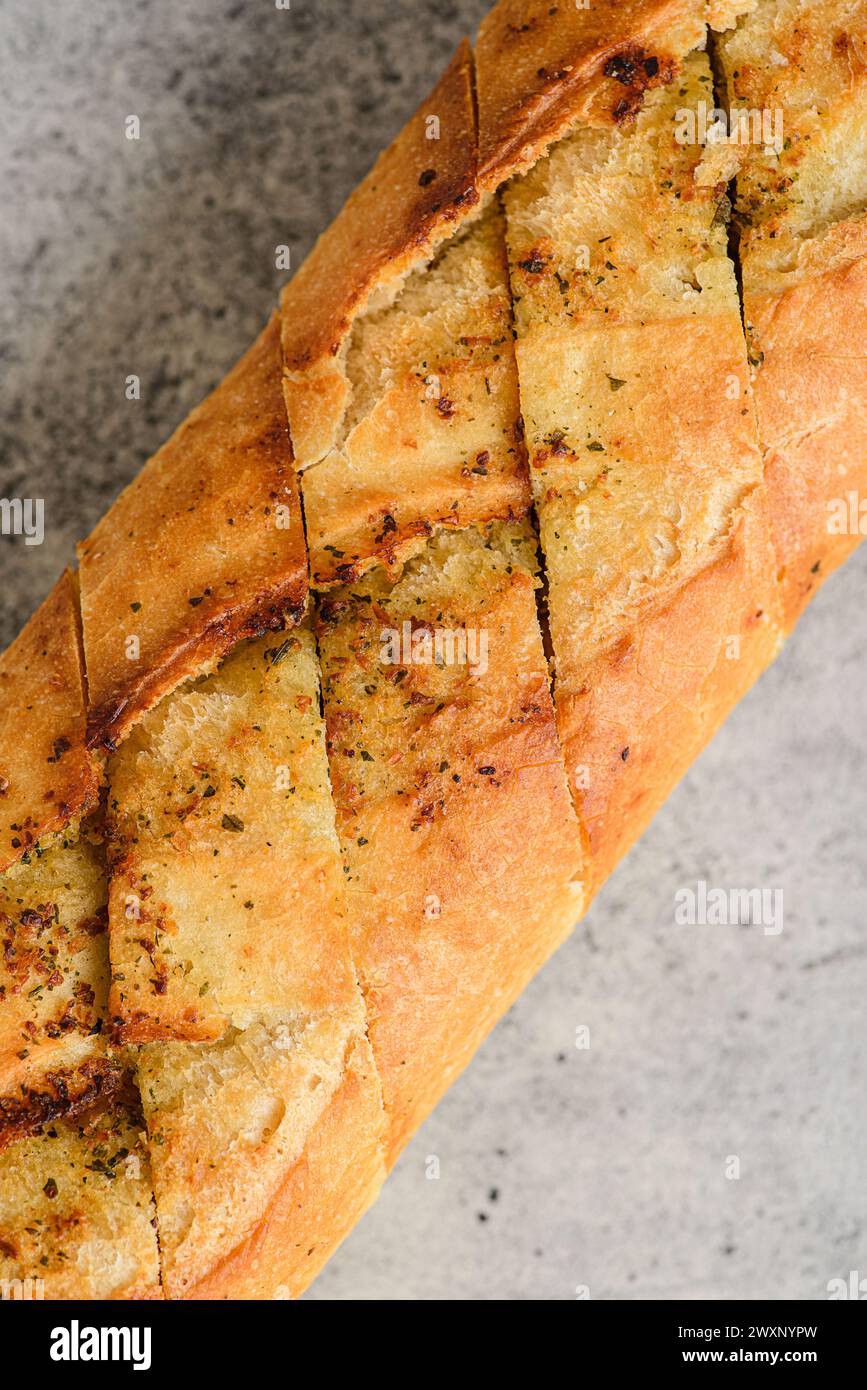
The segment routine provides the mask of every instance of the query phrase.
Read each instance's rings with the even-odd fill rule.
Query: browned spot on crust
[[[89,748],[113,752],[120,738],[166,689],[171,689],[175,682],[170,675],[171,665],[180,664],[194,668],[218,655],[224,655],[242,640],[251,639],[297,624],[303,616],[306,605],[306,587],[296,584],[294,577],[287,593],[276,601],[265,602],[251,613],[226,615],[217,618],[200,634],[191,650],[182,652],[180,658],[168,667],[149,672],[141,680],[132,694],[116,695],[89,712],[87,724],[87,744]],[[303,588],[303,597],[296,597],[297,587]]]
[[[624,92],[612,105],[612,117],[619,126],[632,121],[640,108],[647,91],[672,81],[677,72],[677,65],[671,59],[659,58],[637,45],[629,45],[607,60],[603,70],[605,76],[624,88]]]
[[[19,1096],[0,1097],[0,1150],[18,1139],[37,1132],[50,1122],[74,1119],[121,1092],[130,1083],[123,1067],[110,1057],[91,1058],[78,1068],[47,1072],[40,1086],[23,1088]]]

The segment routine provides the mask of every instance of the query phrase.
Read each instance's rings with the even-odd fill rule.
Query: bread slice
[[[535,970],[569,932],[581,911],[581,850],[557,741],[535,599],[536,563],[532,533],[525,523],[493,526],[486,535],[473,530],[436,536],[392,586],[380,570],[322,600],[318,616],[331,776],[345,863],[353,952],[367,1003],[369,1035],[381,1079],[388,1122],[386,1152],[389,1164]]]
[[[52,1297],[284,1298],[298,1295],[371,1201],[403,1145],[588,900],[781,639],[778,564],[786,583],[812,547],[832,476],[855,479],[863,432],[861,364],[831,337],[845,313],[857,334],[864,297],[862,171],[821,173],[847,139],[860,151],[861,35],[845,6],[759,8],[738,32],[740,81],[771,34],[796,72],[755,92],[791,103],[799,142],[777,171],[746,157],[741,185],[744,267],[765,456],[761,459],[725,226],[726,187],[743,151],[676,136],[683,119],[714,103],[706,58],[682,59],[709,23],[723,25],[752,0],[603,0],[588,8],[503,0],[482,30],[476,64],[477,127],[467,46],[284,294],[282,387],[277,321],[120,500],[81,551],[93,745],[125,741],[109,767],[111,1046],[104,1027],[106,981],[101,835],[80,818],[94,803],[97,771],[85,748],[75,585],[68,577],[0,669],[8,698],[0,734],[9,867],[0,883],[0,1276],[25,1282],[38,1271]],[[317,586],[327,760],[314,637],[297,620],[306,591],[303,533],[281,387],[295,427]],[[546,564],[557,705],[551,703],[519,412],[522,408]],[[505,190],[510,279],[519,339],[516,378],[501,210],[491,190],[554,145],[549,156]],[[15,749],[24,707],[27,755]]]
[[[867,529],[867,364],[858,346],[867,331],[867,18],[863,5],[835,0],[805,7],[794,0],[763,1],[719,47],[730,108],[764,114],[780,137],[775,147],[753,141],[743,145],[737,183],[744,304],[775,548],[782,586],[786,628],[790,628],[825,579],[849,556]]]
[[[727,257],[720,187],[700,145],[683,142],[684,114],[713,99],[710,67],[704,54],[688,59],[681,79],[651,94],[632,132],[580,130],[504,192],[517,328],[521,398],[546,567],[559,729],[575,801],[590,840],[590,888],[597,889],[714,730],[723,710],[736,701],[777,650],[779,633],[774,570],[761,491],[762,475],[733,267]]]
[[[212,1044],[156,1043],[140,1049],[138,1075],[152,1150],[164,1284],[169,1297],[287,1298],[297,1296],[376,1195],[384,1174],[381,1152],[382,1110],[378,1079],[370,1061],[360,997],[357,1009],[336,1010],[313,1019],[296,1014],[231,1030]],[[343,1118],[317,1162],[316,1190],[306,1191],[313,1150],[336,1107]],[[341,1198],[341,1209],[331,1211],[317,1186],[325,1182]],[[269,1248],[277,1233],[274,1222],[279,1222],[280,1248]]]
[[[839,223],[803,246],[797,270],[782,278],[773,288],[745,290],[745,308],[774,541],[785,606],[785,623],[788,631],[825,580],[848,558],[867,532],[867,365],[859,348],[867,333],[867,217]]]
[[[428,268],[412,272],[395,304],[358,318],[344,366],[352,396],[339,442],[317,466],[305,471],[302,482],[313,585],[319,589],[356,577],[380,561],[394,578],[404,560],[424,546],[427,536],[440,527],[459,527],[525,515],[531,500],[521,433],[507,265],[501,213],[493,208],[446,245]]]
[[[252,347],[215,391],[194,411],[118,499],[79,550],[82,612],[90,696],[89,736],[92,743],[113,747],[149,708],[188,677],[213,667],[236,642],[302,616],[306,601],[307,571],[303,524],[280,384],[279,326],[275,315]]]
[[[867,201],[867,12],[859,0],[823,0],[805,6],[801,0],[759,0],[735,29],[718,41],[731,119],[729,127],[743,158],[737,185],[737,209],[742,222],[746,282],[796,267],[804,240],[817,236],[837,222],[863,213]]]
[[[109,827],[112,874],[109,901],[113,1016],[126,1042],[219,1039],[230,1025],[242,1028],[271,1012],[283,1018],[288,1007],[303,1015],[351,1004],[357,993],[341,916],[341,870],[329,792],[312,635],[303,629],[259,639],[238,648],[214,675],[186,685],[147,717],[121,748],[109,768]]]
[[[629,0],[608,0],[589,6],[539,4],[537,0],[502,0],[483,23],[474,54],[463,42],[439,83],[354,193],[284,290],[281,299],[285,396],[297,465],[303,471],[339,450],[354,391],[346,363],[354,324],[396,300],[407,274],[429,263],[440,243],[477,215],[487,193],[534,158],[578,119],[593,111],[602,122],[629,120],[640,104],[642,92],[672,75],[684,54],[703,40],[706,19],[723,26],[751,0]]]
[[[162,1297],[147,1146],[135,1097],[120,1092],[107,1103],[94,1105],[78,1118],[51,1120],[36,1134],[0,1149],[0,1284],[14,1296],[16,1288],[47,1299],[145,1299]]]
[[[306,1138],[302,1153],[289,1169],[260,1220],[238,1246],[225,1252],[218,1264],[186,1296],[199,1299],[292,1299],[300,1296],[373,1201],[383,1180],[382,1143],[383,1116],[380,1088],[367,1037],[357,1036],[348,1045],[341,1081]]]
[[[402,278],[417,265],[431,258],[438,243],[450,234],[480,202],[475,186],[476,146],[472,86],[472,55],[468,44],[463,41],[436,87],[352,195],[284,290],[281,301],[285,396],[297,465],[301,470],[324,459],[335,447],[351,389],[344,369],[345,347],[351,327],[358,313],[395,294]]]
[[[122,1058],[111,1048],[105,1031],[109,974],[104,857],[96,801],[100,769],[85,745],[85,692],[76,582],[67,571],[14,644],[0,658],[0,852],[4,871],[0,876],[0,1284],[4,1297],[99,1298],[160,1296],[160,1285],[147,1160]]]
[[[68,1111],[82,1095],[92,1100],[92,1087],[103,1069],[85,1066],[104,1052],[103,1028],[107,1017],[108,963],[106,883],[97,830],[93,827],[80,836],[60,840],[25,864],[20,862],[0,878],[0,1131],[30,1129],[51,1115]]]
[[[100,768],[85,744],[85,687],[75,578],[67,571],[12,646],[0,658],[0,817],[0,953],[0,1147],[38,1129],[46,1120],[74,1114],[117,1086],[119,1069],[106,1053],[104,1035],[108,978],[106,888],[99,825],[92,817],[79,838],[79,826],[96,801]]]
[[[240,646],[214,675],[183,687],[144,719],[110,764],[112,1010],[121,1038],[142,1043],[136,1068],[151,1142],[165,1286],[171,1296],[272,1296],[273,1288],[311,1275],[372,1198],[381,1182],[381,1101],[375,1068],[358,1064],[368,1050],[363,1004],[349,950],[340,858],[329,788],[313,636],[304,628]],[[328,1180],[348,1204],[325,1241],[322,1213],[292,1199],[283,1218],[283,1243],[293,1252],[275,1273],[254,1254],[272,1221],[271,1207],[300,1180],[296,1170],[334,1105],[341,1106],[346,1126],[321,1158],[334,1170]]]
[[[577,123],[624,126],[634,118],[647,91],[672,80],[684,56],[704,42],[706,19],[724,28],[751,0],[728,0],[709,6],[697,0],[594,0],[590,3],[529,3],[525,0],[500,0],[481,23],[476,51],[479,116],[479,174],[481,186],[491,189],[530,166]]]
[[[61,832],[94,804],[98,786],[98,766],[85,745],[85,679],[80,637],[76,580],[67,570],[12,645],[0,657],[0,872],[31,852],[36,845]]]

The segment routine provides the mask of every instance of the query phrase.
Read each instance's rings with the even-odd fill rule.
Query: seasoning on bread
[[[327,772],[313,640],[304,628],[241,644],[214,674],[182,687],[148,715],[126,741],[109,766],[108,824],[111,877],[109,899],[113,1018],[125,1041],[179,1040],[204,1041],[222,1038],[229,1026],[245,1028],[257,1018],[292,1010],[306,1016],[353,1001],[356,991],[341,911],[342,878]]]
[[[187,678],[211,667],[238,641],[300,618],[306,602],[307,570],[302,517],[280,386],[279,325],[274,315],[258,339],[215,391],[193,412],[117,500],[79,549],[84,637],[90,695],[89,738],[92,744],[113,748],[149,708]]]
[[[395,578],[403,562],[423,547],[433,531],[522,517],[530,506],[530,491],[522,437],[503,220],[494,206],[483,217],[443,246],[431,266],[411,272],[396,303],[359,318],[345,361],[345,373],[353,392],[339,442],[317,466],[303,473],[302,483],[313,586],[320,589],[353,579],[378,562]]]
[[[365,1012],[350,951],[342,871],[329,786],[313,637],[306,627],[240,645],[214,674],[181,687],[144,718],[109,764],[111,1011],[120,1038],[141,1044],[136,1067],[152,1154],[164,1283],[170,1297],[221,1296],[216,1272],[228,1253],[247,1247],[247,1259],[234,1254],[222,1297],[271,1296],[278,1284],[298,1293],[375,1194],[382,1179],[380,1091],[365,1035]],[[345,1205],[330,1228],[319,1207],[284,1194],[309,1187],[307,1150],[333,1122],[331,1107],[339,1108],[343,1126],[319,1161]],[[281,1238],[296,1272],[262,1264],[258,1242],[275,1239],[271,1204],[285,1202]]]
[[[282,315],[124,494],[80,551],[91,743],[111,750],[105,814],[95,803],[99,766],[87,752],[75,582],[67,575],[0,664],[0,930],[0,1275],[23,1281],[44,1270],[49,1297],[296,1298],[375,1197],[386,1169],[535,969],[549,955],[737,699],[765,667],[817,581],[857,542],[822,526],[833,488],[859,488],[866,452],[863,361],[840,337],[864,335],[864,168],[843,166],[865,140],[862,9],[834,0],[806,9],[792,0],[603,0],[589,7],[502,0],[338,218],[284,293]],[[738,99],[780,102],[795,138],[772,153],[696,133],[717,101],[706,56],[686,53],[751,9],[720,55]],[[729,181],[739,170],[740,257],[758,412],[756,417],[727,226]],[[295,464],[301,470],[316,608],[316,630],[302,624],[307,558]]]
[[[546,566],[559,728],[573,793],[589,843],[591,888],[600,886],[700,750],[727,707],[735,703],[776,652],[780,640],[775,578],[762,497],[762,474],[734,274],[718,212],[722,190],[702,180],[703,146],[680,137],[689,131],[684,117],[713,96],[707,57],[695,55],[677,82],[650,95],[633,129],[624,132],[584,129],[569,137],[504,192],[518,335],[517,353],[528,450]]]
[[[0,1145],[8,1133],[23,1133],[57,1114],[66,1113],[105,1088],[111,1070],[104,1067],[109,973],[108,960],[106,886],[99,833],[94,825],[77,838],[71,832],[0,877]]]
[[[98,786],[98,764],[85,745],[85,677],[79,629],[78,600],[75,578],[66,571],[12,645],[0,657],[0,872],[32,852],[36,846],[62,831],[94,805]]]
[[[51,1119],[38,1132],[0,1150],[0,1276],[7,1297],[77,1300],[153,1299],[162,1297],[149,1160],[137,1095],[128,1082],[107,1100],[99,1097],[77,1117]]]
[[[794,0],[760,0],[736,31],[719,42],[720,62],[726,80],[730,135],[740,142],[737,197],[744,304],[772,526],[788,629],[824,581],[862,540],[862,504],[867,491],[867,364],[861,351],[847,347],[863,342],[867,328],[867,12],[863,5],[833,0],[806,6]]]
[[[351,941],[368,1011],[368,1029],[383,1087],[389,1165],[525,983],[574,926],[582,906],[580,834],[569,801],[537,618],[535,544],[527,523],[494,525],[486,536],[473,529],[438,535],[391,586],[381,570],[321,600],[318,615],[331,778],[346,872]]]

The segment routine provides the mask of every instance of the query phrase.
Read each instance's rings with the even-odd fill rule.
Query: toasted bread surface
[[[479,107],[479,178],[482,188],[493,188],[529,166],[579,122],[626,127],[633,120],[648,90],[664,84],[675,76],[685,55],[703,43],[706,21],[723,28],[751,1],[706,5],[700,0],[594,0],[589,4],[547,3],[542,0],[500,0],[482,22],[476,47],[477,83]]]
[[[313,586],[322,589],[356,577],[380,562],[393,577],[434,531],[523,516],[530,506],[530,491],[521,431],[508,276],[501,213],[493,207],[482,218],[445,246],[429,268],[412,272],[395,304],[358,319],[345,364],[352,396],[340,444],[318,466],[305,471],[302,481]]]
[[[109,829],[112,875],[109,900],[113,1016],[127,1042],[219,1039],[230,1025],[241,1027],[270,1011],[311,1013],[355,996],[354,978],[339,918],[341,873],[318,702],[318,683],[312,635],[304,628],[241,645],[214,675],[183,687],[148,716],[117,754],[109,770]]]
[[[778,648],[779,616],[771,552],[760,536],[768,521],[761,495],[744,523],[746,501],[764,485],[734,273],[718,208],[723,191],[707,170],[704,147],[689,138],[684,115],[713,94],[707,57],[694,55],[677,82],[650,95],[632,131],[580,131],[569,137],[504,194],[516,311],[521,396],[546,569],[558,712],[573,795],[589,837],[591,889],[599,887],[735,699]],[[652,633],[667,634],[661,717],[649,695],[647,663],[641,654]],[[705,593],[705,655],[693,662],[695,638],[688,621]],[[733,660],[721,659],[730,635]]]
[[[730,115],[729,134],[736,137],[741,156],[736,205],[741,220],[745,286],[748,291],[778,270],[795,269],[804,238],[816,237],[835,223],[863,212],[867,199],[867,9],[860,0],[823,0],[805,5],[799,0],[760,0],[734,30],[720,39],[718,45]]]
[[[297,464],[302,469],[321,460],[335,445],[350,391],[340,354],[356,315],[367,306],[373,293],[392,294],[403,276],[421,262],[430,258],[437,244],[452,231],[479,202],[476,186],[476,144],[472,86],[472,54],[465,41],[432,92],[353,194],[283,292],[281,303],[286,402]]]
[[[296,1298],[374,1198],[402,1147],[616,865],[726,715],[772,659],[807,598],[859,540],[867,440],[864,368],[867,142],[864,7],[853,0],[596,0],[589,6],[501,0],[482,27],[475,56],[464,43],[443,78],[314,249],[255,345],[150,463],[81,548],[81,607],[90,692],[87,734],[76,581],[67,574],[0,665],[0,1282],[43,1279],[47,1297]],[[748,12],[719,48],[731,103],[783,114],[787,141],[742,146],[688,134],[716,103],[708,58],[687,52]],[[741,265],[755,403],[726,228],[728,182],[736,172]],[[99,816],[78,826],[96,799],[98,767],[87,746],[108,749],[108,879]],[[298,468],[305,502],[317,627],[298,626],[308,590]],[[547,572],[543,635],[532,498]]]
[[[38,842],[62,831],[94,804],[99,780],[97,763],[85,747],[85,719],[86,697],[75,579],[66,571],[10,648],[0,656],[0,872],[29,853]]]
[[[367,1005],[369,1035],[381,1077],[388,1125],[386,1154],[389,1165],[525,982],[569,932],[581,910],[581,845],[564,778],[535,607],[535,551],[528,526],[495,525],[486,537],[478,532],[443,533],[409,563],[400,581],[392,587],[379,571],[323,600],[319,610],[324,702],[338,828],[345,858],[353,950]]]
[[[347,1005],[315,1018],[289,1014],[228,1031],[220,1041],[208,1044],[154,1043],[139,1050],[138,1075],[152,1152],[164,1282],[169,1297],[247,1297],[253,1261],[243,1253],[270,1224],[297,1167],[309,1159],[310,1144],[348,1079],[355,1047],[366,1045],[360,995]],[[345,1105],[346,1131],[336,1139],[327,1157],[336,1186],[353,1170],[352,1186],[364,1191],[364,1203],[335,1215],[336,1225],[357,1220],[379,1186],[383,1170],[380,1149],[382,1113],[376,1074],[370,1067],[352,1105]],[[312,1261],[315,1232],[328,1232],[330,1213],[299,1199],[288,1212],[283,1247],[271,1264],[257,1269],[256,1282],[271,1280],[261,1296],[270,1297],[289,1279],[294,1294],[293,1267],[307,1268]],[[232,1270],[221,1280],[219,1272],[228,1261]],[[324,1258],[339,1238],[330,1235]]]
[[[407,274],[430,261],[438,244],[477,214],[487,195],[512,174],[524,168],[581,118],[607,125],[631,121],[646,90],[671,79],[685,54],[703,40],[706,20],[725,26],[750,0],[725,0],[709,5],[700,0],[612,0],[590,6],[538,4],[536,0],[501,0],[483,23],[474,51],[464,42],[434,90],[346,204],[284,291],[281,300],[286,401],[298,468],[319,463],[340,447],[342,430],[354,389],[346,368],[351,333],[358,319],[395,299]]]
[[[287,617],[300,618],[306,601],[307,571],[303,524],[280,386],[279,325],[275,315],[251,348],[213,393],[195,410],[125,490],[79,549],[84,640],[90,693],[89,738],[93,744],[116,745],[149,708],[187,678],[214,665],[238,640],[281,626]]]
[[[164,1284],[170,1297],[243,1296],[251,1281],[267,1277],[256,1256],[237,1253],[260,1242],[299,1165],[330,1107],[349,1084],[353,1098],[340,1101],[348,1129],[328,1157],[335,1189],[345,1190],[347,1210],[335,1219],[332,1242],[359,1216],[381,1181],[382,1110],[375,1070],[350,1078],[351,1059],[366,1047],[364,1008],[349,948],[341,865],[329,788],[313,637],[305,627],[243,645],[211,676],[180,689],[141,722],[110,765],[112,1009],[121,1037],[138,1043],[137,1072],[152,1153]],[[273,1287],[294,1279],[292,1269],[314,1268],[314,1246],[327,1256],[327,1223],[297,1195],[281,1218],[288,1260],[271,1271]],[[228,1259],[232,1269],[222,1282],[216,1273]]]
[[[778,589],[764,490],[756,488],[735,512],[731,533],[711,563],[696,573],[668,602],[625,631],[614,645],[597,651],[557,692],[558,726],[575,801],[589,841],[590,891],[596,891],[647,827],[656,812],[730,712],[780,650],[782,632]]]
[[[106,885],[98,834],[94,827],[77,839],[72,835],[59,839],[40,855],[34,852],[29,863],[19,863],[0,878],[0,1115],[0,1122],[27,1124],[28,1111],[37,1121],[57,1089],[55,1080],[104,1050],[103,1027],[107,1018],[108,964]]]
[[[777,277],[777,289],[747,294],[745,304],[772,526],[784,599],[786,628],[790,629],[823,582],[844,562],[867,533],[867,364],[858,346],[867,334],[867,217],[836,225],[806,246],[798,272]],[[846,339],[841,342],[840,323],[846,323]]]
[[[744,306],[775,549],[788,631],[826,578],[849,556],[867,529],[867,362],[856,347],[864,336],[867,251],[867,8],[856,0],[826,0],[808,7],[790,0],[762,0],[719,45],[720,64],[726,83],[732,133],[740,125],[750,135],[740,150],[737,196]]]
[[[186,1296],[198,1299],[293,1299],[303,1293],[339,1244],[375,1199],[384,1177],[382,1150],[383,1115],[380,1086],[370,1046],[365,1036],[355,1036],[347,1047],[342,1077],[306,1139],[303,1151],[286,1175],[263,1216],[244,1241],[229,1252]]]
[[[27,1285],[31,1296],[49,1299],[145,1299],[162,1297],[148,1154],[136,1101],[118,1095],[107,1104],[96,1104],[77,1119],[49,1121],[39,1132],[0,1151],[0,1282],[5,1286]]]

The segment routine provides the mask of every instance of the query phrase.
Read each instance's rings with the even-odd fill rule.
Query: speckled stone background
[[[593,1298],[827,1297],[827,1281],[856,1269],[867,1278],[867,962],[865,550],[824,590],[781,660],[744,703],[595,904],[584,924],[519,1002],[406,1153],[383,1196],[307,1296],[314,1299],[572,1300],[583,1285]],[[45,498],[47,534],[42,547],[1,539],[0,640],[10,640],[106,505],[253,338],[284,278],[274,268],[274,246],[289,243],[296,263],[485,9],[483,0],[295,0],[287,12],[266,0],[4,0],[0,9],[0,360],[2,375],[0,495]],[[674,893],[700,879],[721,887],[783,887],[786,925],[779,937],[748,927],[675,927]],[[124,400],[124,378],[134,372],[143,382],[140,402]],[[127,115],[140,116],[141,140],[123,137]],[[590,1028],[590,1050],[575,1047],[580,1026]],[[428,1156],[439,1158],[440,1179],[426,1177]],[[725,1176],[730,1155],[740,1158],[740,1178]]]

